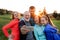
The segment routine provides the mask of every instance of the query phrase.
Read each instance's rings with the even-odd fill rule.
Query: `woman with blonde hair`
[[[43,25],[45,27],[44,32],[46,36],[46,40],[60,40],[60,34],[56,32],[58,32],[57,28],[55,28],[55,26],[50,22],[52,21],[48,18],[49,17],[45,15],[41,17],[40,22],[41,20],[41,25]]]

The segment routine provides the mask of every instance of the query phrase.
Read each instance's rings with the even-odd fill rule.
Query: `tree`
[[[5,9],[0,9],[0,15],[3,15],[7,13],[7,10]]]
[[[55,12],[54,10],[53,17],[56,18],[57,18],[58,15],[56,10]]]

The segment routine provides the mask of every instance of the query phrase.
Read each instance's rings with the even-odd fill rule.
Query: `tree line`
[[[57,11],[54,11],[52,16],[56,19],[59,20],[60,20],[60,13],[57,13]]]
[[[14,12],[13,11],[4,9],[0,9],[0,15],[10,14]],[[52,14],[52,15],[55,19],[60,20],[60,13],[57,13],[57,11],[54,11]],[[46,10],[44,10],[44,15],[46,12]],[[20,15],[23,16],[23,14]]]
[[[5,9],[0,9],[0,15],[9,14],[13,13],[11,12],[13,11],[9,11]]]

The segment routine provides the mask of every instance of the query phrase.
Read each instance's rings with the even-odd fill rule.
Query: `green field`
[[[7,40],[7,39],[4,35],[2,31],[2,27],[6,24],[9,23],[10,19],[10,15],[0,15],[0,40]]]
[[[2,31],[2,27],[6,24],[10,22],[8,21],[12,20],[10,19],[10,15],[0,15],[0,40],[7,40],[7,39],[4,35]],[[60,30],[60,20],[57,20],[53,19],[54,24],[56,25],[59,30]]]

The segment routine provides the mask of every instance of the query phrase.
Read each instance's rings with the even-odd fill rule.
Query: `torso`
[[[46,39],[45,35],[43,31],[44,31],[45,27],[41,26],[41,28],[39,25],[35,25],[34,29],[37,31],[38,38],[41,40],[46,40]]]

